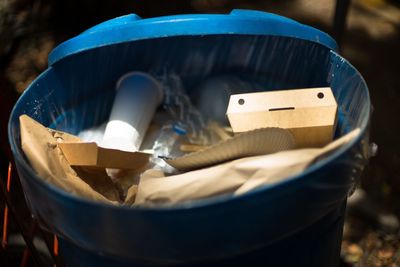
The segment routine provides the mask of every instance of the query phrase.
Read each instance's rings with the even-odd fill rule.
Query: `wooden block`
[[[277,127],[287,129],[291,131],[295,139],[297,147],[320,147],[332,141],[336,122],[337,104],[331,89],[327,87],[316,88],[261,92],[231,95],[227,111],[227,115],[234,133],[244,132],[260,128],[271,127]]]

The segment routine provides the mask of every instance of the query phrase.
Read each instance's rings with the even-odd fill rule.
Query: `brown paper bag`
[[[165,177],[162,171],[152,169],[147,171],[141,176],[136,197],[135,205],[148,204],[168,203],[172,204],[185,201],[210,197],[235,191],[246,181],[246,177],[237,172],[234,168],[234,162],[224,164],[213,167],[172,176]]]
[[[79,141],[78,137],[65,133],[48,129],[28,116],[23,114],[20,118],[21,140],[22,149],[31,165],[38,175],[47,182],[57,186],[62,189],[75,195],[87,198],[88,199],[113,204],[118,204],[120,200],[118,192],[110,179],[106,174],[104,169],[77,168],[73,170],[58,147],[56,142],[63,141]]]
[[[268,155],[244,158],[216,166],[172,176],[165,177],[161,171],[153,170],[148,170],[142,176],[138,188],[135,205],[175,204],[181,202],[195,200],[222,194],[232,194],[236,195],[245,193],[259,186],[270,183],[276,183],[302,172],[319,158],[324,157],[341,146],[349,142],[359,134],[361,130],[357,129],[331,143],[323,148],[290,150]]]

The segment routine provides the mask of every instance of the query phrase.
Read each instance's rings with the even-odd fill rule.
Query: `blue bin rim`
[[[8,137],[12,152],[16,160],[21,162],[21,165],[28,174],[35,179],[38,186],[43,186],[47,188],[51,194],[57,194],[63,197],[65,201],[75,202],[74,204],[84,205],[93,207],[105,207],[117,210],[123,212],[131,211],[144,212],[153,212],[184,211],[188,210],[204,208],[212,206],[222,205],[228,202],[241,201],[245,201],[259,194],[264,194],[268,191],[279,190],[284,190],[285,187],[289,187],[293,185],[298,181],[303,178],[311,175],[330,163],[342,156],[351,148],[361,141],[366,132],[368,126],[371,109],[370,97],[368,87],[364,79],[356,68],[348,61],[332,50],[331,52],[336,56],[340,57],[342,61],[350,66],[360,78],[365,87],[368,101],[367,106],[367,112],[368,116],[364,117],[361,123],[359,136],[341,147],[325,158],[318,161],[309,167],[304,172],[291,176],[284,180],[276,183],[263,185],[244,194],[236,196],[224,195],[187,202],[180,203],[173,205],[163,205],[151,207],[143,206],[132,207],[121,205],[115,205],[98,202],[73,195],[61,189],[54,185],[47,183],[36,174],[24,157],[22,150],[19,149],[17,144],[12,136],[12,119],[17,112],[16,108],[20,102],[24,99],[30,87],[34,86],[36,81],[49,70],[49,69],[37,77],[23,93],[15,105],[11,113],[8,125]]]
[[[274,14],[265,12],[252,10],[234,9],[228,14],[196,14],[165,16],[153,18],[141,19],[137,14],[131,14],[115,18],[99,24],[85,31],[79,35],[64,42],[57,46],[49,55],[48,62],[50,66],[69,56],[96,48],[128,42],[149,39],[179,36],[230,35],[266,35],[287,37],[300,39],[320,44],[336,52],[338,47],[334,39],[327,34],[317,29],[288,18]]]

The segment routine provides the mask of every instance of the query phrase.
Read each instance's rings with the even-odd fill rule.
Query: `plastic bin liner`
[[[23,94],[15,106],[9,122],[9,139],[29,207],[41,224],[61,237],[61,248],[68,266],[123,266],[133,264],[151,265],[181,263],[235,266],[256,266],[258,262],[263,266],[338,266],[341,236],[346,199],[366,162],[367,128],[370,115],[370,101],[366,83],[354,67],[337,53],[335,42],[324,33],[291,20],[267,13],[246,11],[236,11],[229,15],[184,15],[141,20],[135,14],[115,19],[93,28],[59,46],[49,57],[49,68],[36,79]],[[338,125],[335,135],[340,136],[357,127],[361,128],[361,136],[310,168],[303,173],[278,184],[265,186],[238,197],[221,197],[163,208],[135,208],[115,207],[89,201],[72,196],[51,185],[45,183],[33,172],[21,150],[18,118],[22,114],[27,114],[48,127],[76,134],[81,130],[103,123],[108,117],[115,93],[115,82],[128,71],[144,71],[156,76],[179,75],[187,92],[195,104],[200,93],[196,88],[207,78],[228,75],[259,84],[263,90],[272,90],[330,86],[338,103]]]

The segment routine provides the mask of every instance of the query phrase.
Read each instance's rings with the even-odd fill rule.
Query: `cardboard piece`
[[[20,118],[21,138],[21,145],[24,152],[33,169],[41,179],[62,189],[74,195],[95,201],[112,204],[137,205],[144,205],[149,206],[165,204],[170,205],[182,202],[211,197],[224,194],[236,195],[245,193],[260,186],[281,181],[301,172],[316,161],[328,155],[340,147],[357,137],[360,133],[359,129],[355,130],[322,148],[293,150],[279,152],[274,154],[244,158],[207,168],[167,177],[160,170],[148,170],[142,174],[138,185],[127,182],[127,193],[122,202],[118,191],[105,172],[104,168],[90,167],[71,167],[57,144],[61,142],[79,142],[79,137],[47,128],[23,114]],[[137,172],[129,171],[131,175],[135,176]]]
[[[297,149],[298,150],[285,151],[270,155],[267,161],[260,162],[259,164],[263,164],[261,170],[255,175],[249,178],[239,189],[234,192],[235,195],[242,194],[265,184],[270,184],[278,182],[287,177],[300,173],[317,161],[328,156],[330,154],[342,146],[348,143],[360,135],[360,129],[358,128],[349,133],[321,148]],[[256,165],[257,165],[257,161],[250,163]]]
[[[117,182],[113,183],[107,174],[104,167],[92,166],[77,166],[73,167],[70,165],[60,147],[63,142],[68,142],[73,144],[81,142],[79,137],[63,132],[47,128],[26,115],[20,116],[21,142],[22,148],[26,156],[32,167],[41,179],[62,189],[74,195],[88,199],[105,203],[115,204],[132,205],[135,200],[139,175],[144,171],[144,167],[134,170],[124,169],[122,177]],[[119,152],[110,151],[119,155]],[[132,160],[131,157],[127,160]]]
[[[357,129],[344,136],[336,140],[323,148],[313,148],[284,151],[273,154],[253,157],[244,158],[211,167],[172,176],[164,177],[163,171],[155,170],[149,170],[143,173],[140,180],[136,197],[135,205],[155,206],[158,205],[171,205],[183,202],[196,200],[224,194],[235,195],[242,194],[261,186],[282,181],[302,172],[312,164],[318,160],[325,157],[345,144],[357,137],[360,133],[360,129]]]
[[[262,92],[231,95],[228,107],[226,113],[234,133],[240,133],[260,128],[271,127],[277,127],[287,129],[291,131],[294,137],[296,144],[299,148],[308,147],[321,147],[332,141],[336,124],[337,104],[331,89],[327,87],[316,88],[289,90]]]
[[[94,142],[64,142],[58,144],[70,165],[75,166],[87,166],[103,168],[130,169],[142,169],[148,162],[151,154],[139,151],[135,152],[131,152],[119,150],[100,147]]]
[[[104,169],[87,169],[79,168],[75,169],[71,167],[57,144],[63,141],[78,141],[79,138],[63,132],[48,129],[28,116],[23,114],[20,118],[21,146],[30,164],[39,177],[48,183],[52,184],[76,196],[84,197],[84,198],[105,203],[116,204],[120,202],[119,194],[110,179],[106,174]]]
[[[191,170],[213,165],[237,158],[274,153],[279,151],[292,149],[295,148],[295,143],[292,135],[288,130],[277,128],[264,128],[240,134],[199,151],[187,154],[178,158],[170,159],[164,159],[168,164],[179,170]]]

